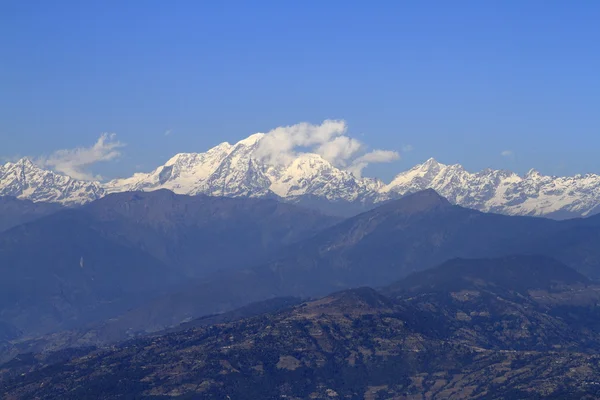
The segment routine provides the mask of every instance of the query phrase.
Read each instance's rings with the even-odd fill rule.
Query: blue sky
[[[574,2],[558,1],[299,1],[213,2],[191,1],[32,1],[4,0],[0,4],[0,155],[6,159],[22,155],[40,157],[58,150],[92,145],[103,132],[112,132],[124,146],[120,158],[90,166],[96,172],[108,177],[129,175],[136,170],[151,170],[179,151],[203,151],[223,141],[235,142],[253,133],[302,122],[319,123],[326,119],[346,120],[349,134],[373,148],[400,151],[401,160],[368,166],[365,174],[390,179],[394,174],[432,156],[444,163],[462,163],[467,169],[504,168],[523,173],[533,167],[547,174],[600,173],[600,47],[600,3],[591,0]]]

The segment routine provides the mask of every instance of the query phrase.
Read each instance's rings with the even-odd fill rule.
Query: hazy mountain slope
[[[384,286],[412,272],[429,268],[454,257],[490,257],[517,254],[543,254],[560,256],[561,260],[574,268],[580,268],[592,277],[600,277],[600,265],[591,261],[599,259],[600,246],[593,246],[593,240],[584,248],[577,243],[585,243],[573,239],[571,230],[581,226],[596,229],[597,218],[566,221],[558,221],[528,217],[514,217],[483,213],[452,205],[433,191],[429,190],[401,198],[328,228],[310,238],[283,249],[273,261],[242,270],[216,274],[206,279],[189,282],[189,286],[176,293],[166,295],[120,316],[119,321],[136,321],[130,325],[141,331],[176,324],[184,319],[230,310],[248,303],[279,296],[306,296],[323,295],[331,291],[365,285]],[[550,238],[555,238],[552,245],[548,245]]]
[[[62,208],[58,203],[35,202],[28,200],[17,199],[17,198],[10,196],[0,196],[0,232],[4,231],[13,227],[36,219],[58,211]]]
[[[595,382],[600,371],[600,336],[597,329],[580,329],[552,311],[564,305],[571,305],[572,293],[586,290],[596,295],[569,309],[572,315],[587,316],[597,300],[599,287],[588,285],[586,279],[549,259],[530,257],[482,261],[482,272],[478,273],[476,260],[465,262],[458,260],[430,271],[428,277],[439,283],[451,280],[449,288],[438,285],[434,295],[422,285],[405,296],[386,297],[370,288],[348,290],[290,308],[238,321],[130,341],[109,349],[25,357],[0,366],[2,392],[7,399],[28,397],[72,399],[85,397],[216,398],[306,399],[351,398],[404,398],[424,395],[432,399],[481,399],[596,398],[600,392]],[[528,286],[521,283],[539,273],[547,275]],[[550,304],[539,290],[545,290],[555,301]],[[521,296],[521,304],[514,303],[515,295]],[[517,289],[512,288],[512,282],[521,282]]]
[[[17,328],[26,335],[39,334],[75,326],[124,311],[133,305],[139,304],[137,300],[159,293],[161,288],[165,288],[183,278],[147,253],[105,238],[93,227],[94,221],[78,210],[69,210],[56,213],[0,234],[0,320]]]
[[[600,279],[600,216],[596,215],[583,219],[575,219],[560,222],[562,229],[557,232],[550,233],[539,240],[527,243],[527,248],[530,253],[545,254],[551,256],[568,264],[586,275],[595,279]]]
[[[140,301],[149,304],[154,299],[187,282],[190,277],[205,276],[215,271],[247,266],[264,259],[282,247],[311,235],[337,221],[313,211],[265,199],[239,199],[176,195],[165,190],[148,193],[123,193],[111,195],[78,209],[68,209],[14,228],[0,234],[0,322],[6,323],[6,333],[15,330],[26,336],[75,327],[79,327],[102,318],[113,317],[140,305]],[[153,325],[150,318],[143,326]]]
[[[524,244],[562,229],[559,222],[545,219],[522,217],[511,217],[494,214],[488,214],[452,205],[432,190],[426,190],[389,203],[370,211],[349,219],[294,247],[287,256],[269,265],[269,269],[276,271],[282,287],[294,293],[322,293],[335,287],[344,288],[363,284],[376,286],[383,285],[417,270],[428,268],[454,257],[485,257],[517,253],[527,249]]]
[[[565,286],[585,286],[592,283],[589,279],[576,271],[549,257],[541,256],[516,255],[499,258],[477,259],[452,259],[437,267],[414,273],[403,279],[383,289],[383,293],[391,297],[420,295],[424,293],[443,292],[454,292],[464,290],[471,290],[486,289],[489,285],[491,290],[497,290],[508,287],[514,293],[526,294],[530,289],[551,290]]]
[[[268,199],[257,199],[216,197],[201,195],[194,196],[178,195],[165,189],[151,192],[137,192],[115,193],[83,207],[81,211],[90,215],[106,236],[140,248],[190,277],[204,276],[211,272],[236,267],[246,267],[260,261],[283,246],[302,240],[338,222],[337,218],[325,216],[315,211]]]

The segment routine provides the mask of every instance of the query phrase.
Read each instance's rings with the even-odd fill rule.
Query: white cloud
[[[388,150],[381,150],[377,149],[365,154],[355,160],[355,162],[363,162],[374,163],[389,162],[393,161],[398,160],[400,156],[397,152]]]
[[[342,167],[346,166],[349,159],[350,159],[359,151],[364,147],[360,141],[346,136],[338,136],[330,141],[322,144],[315,149],[315,152],[336,166]]]
[[[505,150],[501,152],[501,156],[506,157],[512,157],[514,156],[514,152],[511,150]]]
[[[316,125],[305,123],[301,123],[294,125],[276,128],[268,132],[260,141],[257,148],[254,153],[257,158],[276,164],[284,165],[290,162],[297,154],[297,148],[312,148],[318,145],[322,145],[330,141],[334,138],[342,135],[346,132],[347,128],[345,121],[335,120],[325,120],[322,124]]]
[[[278,165],[287,165],[301,152],[306,151],[318,154],[337,167],[347,169],[359,177],[362,169],[370,163],[388,162],[399,159],[399,155],[396,151],[382,150],[375,150],[365,154],[367,146],[360,141],[346,135],[347,129],[346,121],[341,120],[326,120],[320,125],[305,123],[276,128],[270,131],[260,140],[254,153],[256,157],[266,162]]]
[[[89,180],[98,180],[103,178],[97,175],[95,176],[89,171],[89,167],[99,162],[109,161],[118,158],[121,154],[119,150],[125,145],[116,139],[116,134],[112,133],[103,133],[92,147],[81,147],[73,149],[69,149],[59,150],[47,157],[41,158],[35,161],[43,167],[49,167],[56,171],[63,173],[76,179]]]
[[[164,136],[170,136],[173,132],[173,130],[171,129],[169,129],[164,132]]]
[[[378,149],[365,154],[355,159],[349,169],[355,176],[360,177],[363,169],[370,163],[385,163],[394,161],[400,159],[400,156],[397,152],[388,150],[382,150]]]
[[[409,145],[404,145],[402,148],[402,152],[407,153],[405,152],[410,152],[414,150],[414,147],[412,145],[408,144]]]

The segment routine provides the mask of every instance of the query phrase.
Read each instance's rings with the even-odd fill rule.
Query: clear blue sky
[[[121,161],[97,166],[98,171],[109,176],[128,175],[136,169],[151,170],[179,151],[202,151],[222,141],[234,142],[256,132],[304,121],[318,123],[327,118],[346,119],[351,134],[374,148],[399,150],[408,143],[415,148],[399,161],[370,167],[365,173],[386,178],[432,156],[444,163],[462,163],[467,169],[504,168],[524,172],[533,167],[548,174],[600,173],[600,2],[594,1],[253,1],[42,1],[0,0],[0,156],[41,155],[60,149],[91,145],[102,132],[115,132],[126,145]],[[503,150],[514,151],[514,158],[499,155]]]

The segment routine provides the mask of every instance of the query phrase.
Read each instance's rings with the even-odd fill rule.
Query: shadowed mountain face
[[[52,330],[69,328],[112,315],[115,310],[123,311],[150,295],[154,295],[183,279],[182,275],[168,269],[165,265],[145,252],[108,239],[92,228],[95,220],[77,210],[66,210],[34,222],[16,227],[0,236],[0,315],[2,320],[16,327],[26,335],[44,333]]]
[[[284,246],[304,239],[337,222],[338,218],[328,217],[314,211],[268,199],[236,199],[221,197],[176,195],[166,189],[151,192],[116,193],[83,207],[83,211],[93,217],[99,230],[107,237],[143,250],[189,277],[201,277],[215,271],[236,267],[252,265]]]
[[[160,336],[137,339],[109,349],[70,351],[21,357],[0,367],[0,391],[6,399],[30,398],[75,399],[86,397],[117,398],[215,398],[305,399],[356,398],[504,399],[508,398],[531,399],[547,398],[564,399],[597,398],[600,392],[596,383],[600,370],[600,335],[598,329],[580,326],[571,322],[597,316],[599,287],[569,268],[545,257],[509,257],[500,259],[454,260],[425,273],[418,273],[384,290],[385,295],[369,288],[351,289],[288,308],[240,320],[206,327],[199,323],[194,327]]]
[[[412,272],[428,268],[455,257],[488,257],[531,252],[529,243],[534,243],[543,252],[557,253],[560,246],[542,249],[539,245],[550,235],[558,236],[570,226],[556,221],[526,217],[511,217],[485,213],[454,206],[430,189],[389,203],[376,209],[349,219],[291,248],[286,256],[266,266],[277,275],[279,284],[283,291],[299,294],[323,294],[330,290],[366,284],[375,286],[384,285]],[[574,253],[563,258],[575,268],[588,255]],[[591,230],[597,229],[594,225]]]
[[[39,218],[61,210],[62,208],[59,204],[55,203],[34,202],[30,200],[23,200],[8,196],[0,196],[0,232],[7,230],[13,227]]]
[[[445,262],[441,266],[412,274],[406,278],[384,289],[384,293],[397,297],[401,295],[407,296],[428,293],[486,289],[497,290],[508,287],[512,293],[526,294],[531,289],[550,291],[566,286],[585,286],[590,284],[590,280],[578,272],[551,258],[540,256],[510,256],[502,258],[480,259],[455,259]]]
[[[0,319],[6,326],[5,332],[20,332],[24,335],[39,334],[59,329],[71,328],[112,316],[173,290],[191,277],[205,276],[211,272],[244,266],[262,259],[285,245],[304,238],[337,221],[314,212],[269,200],[239,199],[181,196],[162,190],[149,193],[124,193],[111,195],[81,208],[65,210],[14,228],[0,235]]]

